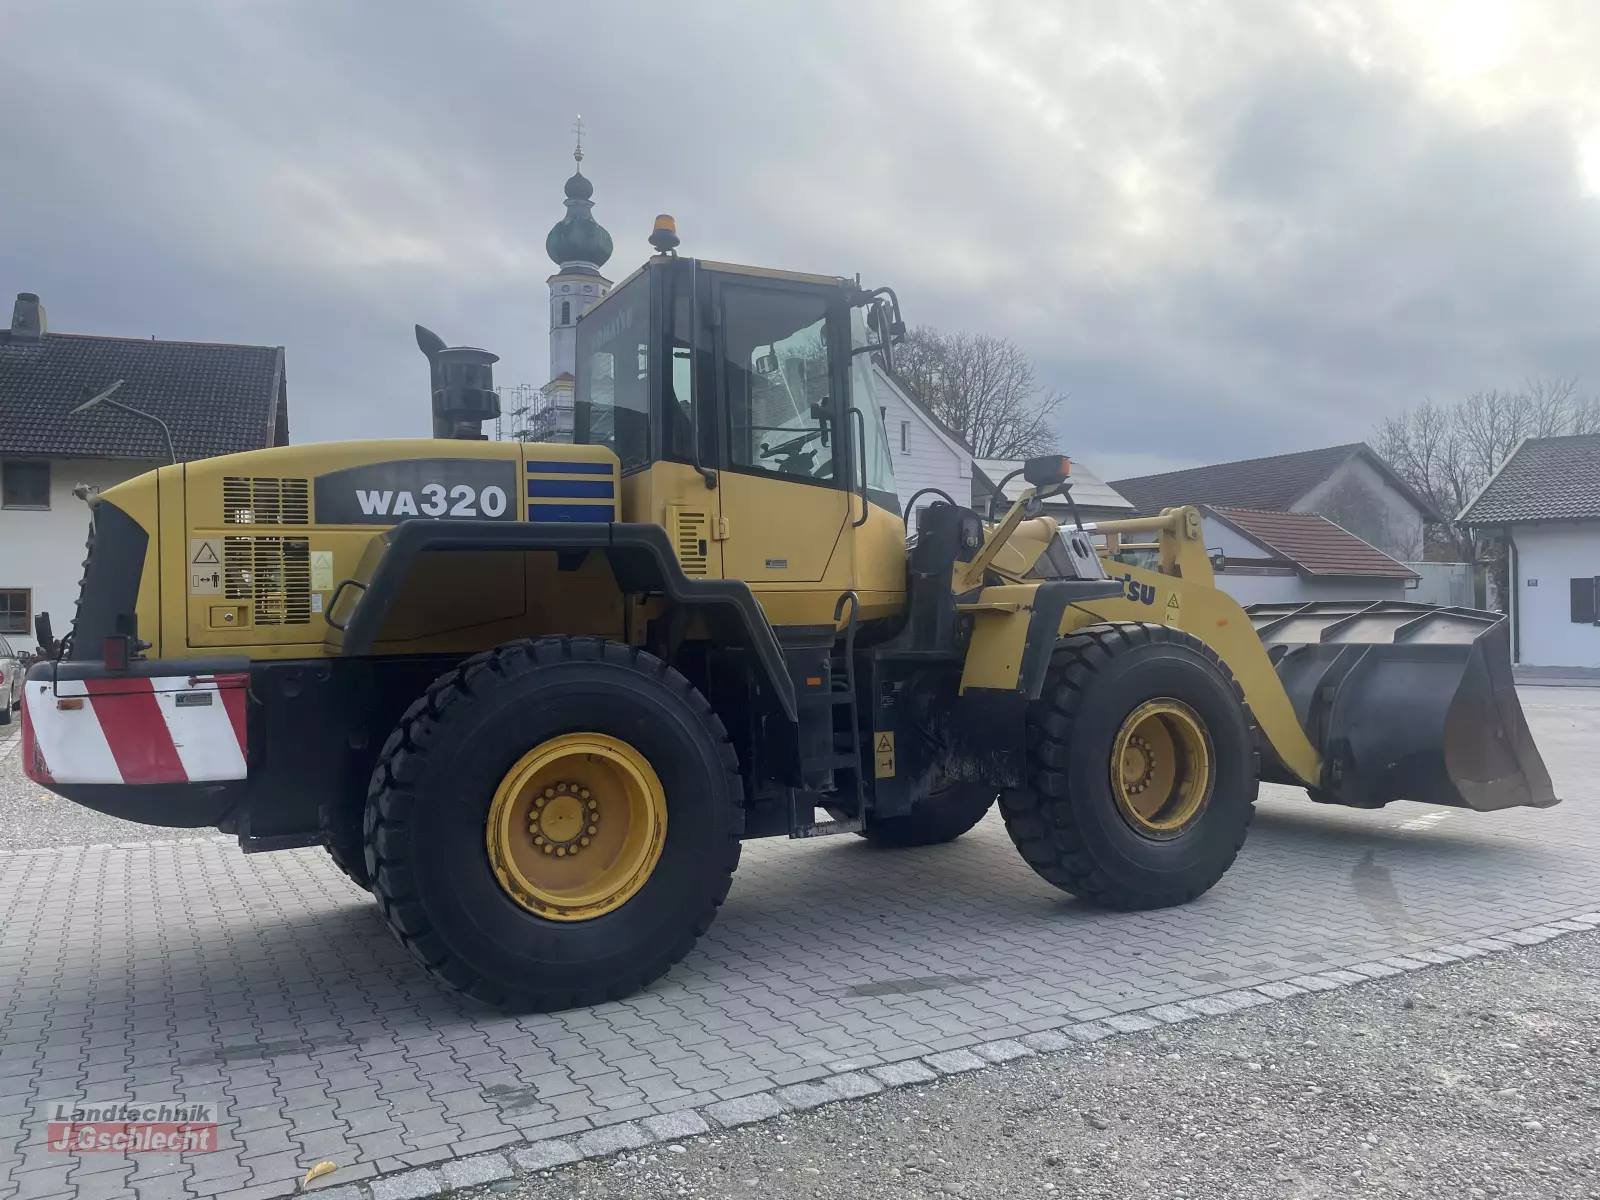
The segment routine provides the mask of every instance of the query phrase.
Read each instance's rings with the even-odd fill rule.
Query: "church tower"
[[[571,440],[574,385],[576,323],[578,319],[608,293],[612,282],[600,273],[614,250],[611,235],[592,218],[594,185],[582,174],[582,118],[576,123],[575,172],[564,184],[566,215],[548,232],[545,249],[559,270],[549,277],[549,357],[551,378],[543,390],[546,427],[535,434],[538,440],[567,441]]]

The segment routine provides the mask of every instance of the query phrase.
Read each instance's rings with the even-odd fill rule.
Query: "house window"
[[[8,508],[24,508],[45,509],[50,507],[50,464],[46,461],[17,460],[5,462],[0,468],[0,490],[3,494],[3,507]]]
[[[26,635],[31,632],[29,628],[31,617],[31,590],[24,588],[0,589],[0,633]]]
[[[561,307],[560,324],[565,325],[571,323],[571,306],[569,301],[563,301]]]
[[[900,449],[903,454],[909,451],[909,422],[903,421],[900,424]]]
[[[1600,624],[1600,576],[1586,578],[1572,578],[1570,582],[1571,612],[1570,619],[1572,623]]]

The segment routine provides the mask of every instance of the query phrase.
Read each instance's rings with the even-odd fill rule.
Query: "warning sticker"
[[[1178,594],[1174,592],[1167,600],[1164,612],[1165,623],[1172,624],[1178,622],[1181,617],[1181,606]]]
[[[222,590],[221,539],[189,539],[189,583],[188,590],[190,595],[220,595]]]
[[[328,550],[310,551],[310,587],[312,591],[330,591],[333,587],[333,552]]]
[[[874,734],[874,777],[878,779],[892,778],[896,775],[895,752],[895,733],[886,731],[881,731]]]

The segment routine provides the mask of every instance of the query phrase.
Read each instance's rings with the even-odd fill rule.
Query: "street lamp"
[[[124,386],[125,380],[119,379],[72,410],[70,415],[80,414],[100,405],[105,404],[155,424],[160,428],[164,436],[172,463],[176,465],[178,461],[169,427],[161,418],[113,398],[115,393]]]

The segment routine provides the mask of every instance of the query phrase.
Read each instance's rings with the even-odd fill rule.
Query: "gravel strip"
[[[1544,944],[1355,986],[1061,1049],[963,1075],[605,1159],[572,1164],[493,1188],[519,1200],[568,1200],[573,1197],[1022,1197],[1257,1197],[1375,1195],[1476,1200],[1480,1197],[1600,1197],[1600,933],[1578,933]]]

